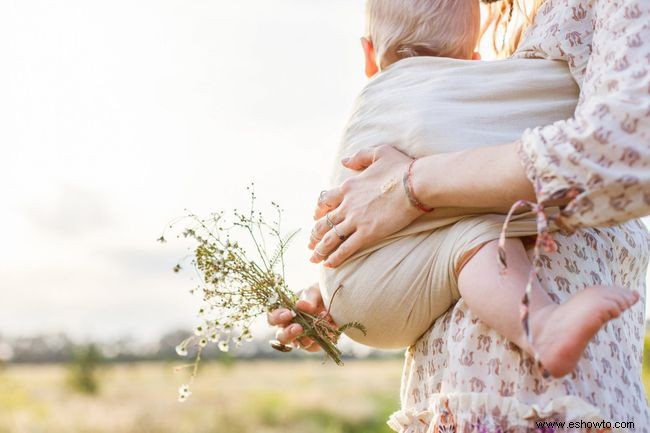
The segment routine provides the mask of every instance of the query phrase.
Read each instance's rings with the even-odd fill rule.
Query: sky
[[[285,209],[286,229],[305,228],[289,254],[291,284],[298,289],[317,280],[317,268],[308,262],[307,239],[315,200],[325,184],[338,140],[355,95],[365,82],[358,40],[363,31],[363,0],[253,0],[249,1],[117,0],[113,2],[10,0],[0,2],[0,149],[0,182],[3,202],[0,222],[0,333],[19,335],[64,331],[78,338],[93,337],[110,338],[125,334],[152,337],[165,330],[193,324],[196,301],[185,291],[193,285],[184,274],[174,275],[170,269],[187,252],[181,242],[155,243],[166,223],[190,210],[199,214],[247,205],[246,185],[254,181],[260,201],[278,201]]]
[[[285,228],[303,230],[288,254],[288,276],[292,287],[302,288],[317,280],[317,268],[308,262],[307,238],[317,194],[325,187],[339,137],[355,96],[365,83],[359,38],[363,33],[363,0],[236,0],[115,0],[111,2],[7,0],[0,2],[0,188],[2,200],[0,228],[0,334],[22,336],[63,331],[78,339],[120,337],[153,338],[166,331],[193,325],[197,301],[186,292],[194,284],[186,274],[175,275],[170,270],[186,253],[186,244],[172,238],[164,246],[155,241],[169,221],[190,210],[198,214],[247,206],[246,186],[253,181],[260,201],[277,201],[285,210]]]

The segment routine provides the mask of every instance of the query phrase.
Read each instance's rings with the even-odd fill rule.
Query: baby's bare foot
[[[533,343],[543,366],[553,377],[561,377],[573,371],[588,343],[605,323],[619,316],[638,301],[640,296],[637,292],[618,287],[606,286],[594,286],[583,290],[577,293],[564,303],[560,305],[553,304],[531,312],[530,323],[533,334]]]

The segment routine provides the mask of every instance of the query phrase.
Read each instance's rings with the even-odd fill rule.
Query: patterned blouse
[[[388,422],[394,430],[405,433],[477,432],[482,433],[577,432],[623,431],[650,433],[650,412],[640,377],[645,319],[645,279],[650,253],[650,234],[637,218],[650,212],[650,0],[546,0],[514,57],[558,59],[566,61],[582,92],[574,118],[526,131],[520,142],[520,154],[540,202],[560,198],[573,199],[556,222],[566,231],[554,235],[559,250],[541,255],[538,279],[556,302],[563,302],[577,291],[594,284],[618,285],[639,290],[643,299],[618,319],[608,323],[592,340],[573,374],[560,379],[544,378],[532,359],[472,315],[462,299],[406,352],[401,393],[402,407]],[[565,425],[543,424],[565,421]]]
[[[561,222],[569,228],[603,226],[650,214],[650,3],[646,0],[549,0],[540,9],[535,24],[514,57],[537,57],[566,60],[581,89],[580,99],[574,118],[526,131],[521,140],[521,155],[530,178],[537,186],[538,200],[542,202],[550,199],[576,196],[563,212]]]

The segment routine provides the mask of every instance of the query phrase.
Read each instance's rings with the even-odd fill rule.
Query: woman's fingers
[[[286,345],[295,344],[303,350],[310,352],[316,352],[322,349],[311,339],[307,337],[298,338],[304,331],[301,325],[291,322],[295,316],[290,310],[282,308],[272,311],[267,318],[270,325],[281,327],[276,332],[276,339],[281,343]],[[315,316],[322,314],[325,310],[318,283],[305,290],[301,291],[299,300],[296,305],[298,309]]]
[[[341,161],[342,165],[349,169],[359,171],[364,170],[374,163],[378,156],[378,148],[365,148],[360,150],[353,155],[349,157],[345,158]]]
[[[340,245],[338,247],[334,252],[330,254],[324,264],[324,266],[331,268],[337,267],[359,250],[366,242],[366,240],[359,232],[355,232],[352,236]]]
[[[321,242],[324,237],[331,229],[329,225],[326,220],[326,215],[317,221],[314,226],[310,235],[310,239],[308,247],[309,249],[313,250],[319,242]]]
[[[306,312],[315,316],[323,315],[326,311],[319,284],[317,283],[309,288],[301,292],[300,299],[296,304],[298,308]],[[330,316],[327,316],[328,321],[336,326]]]
[[[408,156],[391,146],[384,145],[374,148],[362,149],[352,156],[342,161],[347,168],[364,171],[347,179],[339,188],[344,196],[336,210],[345,221],[337,227],[343,228],[338,233],[345,235],[344,239],[334,238],[330,230],[315,248],[311,261],[317,263],[324,261],[326,266],[331,267],[339,266],[357,252],[373,241],[386,238],[407,226],[422,214],[421,210],[411,204],[406,193],[400,186],[405,172],[413,160]]]
[[[320,289],[318,284],[315,284],[307,289],[302,291],[300,295],[300,298],[296,304],[297,308],[307,313],[312,315],[316,315],[325,309]]]
[[[309,314],[316,316],[325,310],[323,301],[319,286],[317,283],[307,289],[302,291],[300,295],[300,298],[296,304],[297,308]],[[301,349],[312,353],[321,350],[320,346],[311,339],[303,336],[298,342]]]
[[[308,248],[313,250],[324,238],[331,229],[332,231],[332,226],[339,224],[345,219],[337,214],[337,210],[335,210],[326,214],[317,221],[314,226],[311,233]]]
[[[290,345],[295,341],[297,337],[303,333],[303,329],[301,325],[297,324],[292,324],[285,328],[278,329],[276,332],[276,339],[281,343],[286,345]]]
[[[289,325],[293,318],[293,314],[287,309],[281,308],[283,309],[278,309],[273,311],[268,314],[267,319],[268,323],[272,326],[276,326],[285,327]]]
[[[314,252],[310,260],[313,263],[319,263],[327,259],[344,241],[348,237],[352,235],[354,229],[344,222],[337,224],[323,236],[322,240],[313,248]]]
[[[319,286],[317,283],[306,289],[301,291],[299,295],[300,300],[296,303],[296,307],[300,310],[312,315],[316,315],[324,310],[324,306]],[[288,327],[291,323],[295,315],[288,309],[284,308],[280,308],[270,312],[267,317],[267,320],[270,326]]]
[[[317,352],[321,350],[321,347],[317,344],[313,344],[307,347],[303,347],[303,350],[307,352],[313,353]]]
[[[306,350],[310,349],[311,348],[315,345],[315,342],[311,339],[307,337],[304,337],[297,339],[294,343],[295,346],[301,349]]]
[[[309,338],[305,337],[298,339],[298,336],[303,333],[303,329],[301,325],[293,324],[285,329],[279,329],[276,333],[276,340],[285,345],[290,345],[294,344],[301,348],[301,349],[311,353],[321,350],[319,345]]]
[[[335,209],[339,206],[343,199],[343,193],[340,188],[335,188],[330,190],[322,191],[318,199],[317,206],[314,215],[314,220],[318,220],[334,209]]]

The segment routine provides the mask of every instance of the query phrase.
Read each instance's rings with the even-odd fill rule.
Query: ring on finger
[[[324,258],[328,257],[328,254],[325,254],[319,251],[318,248],[315,248],[314,251],[315,254],[319,256]]]
[[[327,213],[326,216],[326,221],[328,225],[330,228],[334,228],[335,227],[335,223],[332,220],[330,216],[330,213]]]
[[[312,241],[320,241],[323,239],[321,238],[316,237],[315,233],[315,229],[314,229],[311,231],[310,238]]]
[[[332,228],[334,232],[339,239],[339,240],[344,241],[347,239],[347,236],[344,235],[338,232],[337,228],[335,224]]]

